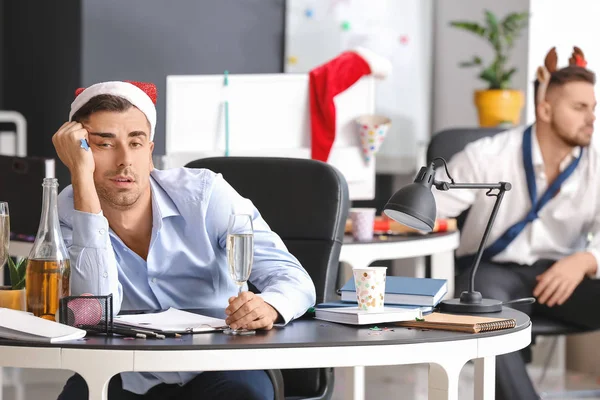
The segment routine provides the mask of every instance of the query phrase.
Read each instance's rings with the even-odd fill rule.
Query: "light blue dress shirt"
[[[87,293],[103,296],[112,292],[115,314],[121,309],[190,309],[206,307],[226,309],[228,298],[237,295],[237,287],[229,275],[226,259],[226,240],[229,217],[232,213],[250,214],[253,218],[254,236],[254,261],[250,280],[261,292],[260,296],[278,311],[285,323],[300,316],[315,303],[315,287],[310,277],[294,256],[290,254],[279,236],[270,229],[250,200],[243,198],[220,175],[205,169],[174,168],[166,170],[154,170],[150,177],[152,197],[153,227],[147,261],[135,253],[109,228],[108,221],[102,214],[92,214],[74,210],[72,186],[65,188],[59,196],[58,205],[62,232],[71,260],[71,295]],[[121,374],[124,389],[143,395],[152,387],[162,382],[184,385],[201,372],[169,373],[127,372]]]

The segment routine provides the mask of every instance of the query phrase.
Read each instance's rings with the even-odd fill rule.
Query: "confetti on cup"
[[[389,118],[377,115],[364,115],[356,119],[355,122],[358,128],[363,155],[366,162],[369,163],[380,148],[382,143],[383,143],[391,125],[391,121]]]
[[[359,310],[370,312],[379,312],[383,311],[384,307],[386,272],[387,267],[368,267],[364,268],[353,268],[353,274],[355,282],[357,302]],[[381,330],[381,328],[375,327],[373,329]]]

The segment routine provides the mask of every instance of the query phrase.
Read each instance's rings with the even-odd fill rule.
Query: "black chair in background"
[[[469,143],[485,137],[489,137],[506,130],[501,128],[458,128],[441,131],[432,137],[427,149],[427,163],[431,162],[436,157],[442,157],[449,162],[453,155],[461,151]],[[535,344],[535,340],[537,336],[554,336],[551,346],[546,358],[542,375],[540,379],[539,384],[543,381],[552,355],[556,346],[558,336],[574,333],[580,333],[585,332],[579,328],[537,316],[532,316],[532,344]],[[468,210],[457,217],[457,223],[459,230],[463,226]],[[525,349],[523,354],[527,362],[531,362],[531,350],[529,347]]]
[[[272,230],[280,236],[290,252],[298,259],[311,277],[316,287],[316,303],[338,300],[335,290],[339,266],[339,257],[349,205],[347,183],[339,171],[325,163],[305,159],[246,157],[217,157],[196,160],[185,165],[191,168],[206,168],[218,173],[242,195],[252,201]],[[318,369],[280,370],[268,370],[274,385],[277,399],[330,399],[333,391],[334,376],[332,367]]]

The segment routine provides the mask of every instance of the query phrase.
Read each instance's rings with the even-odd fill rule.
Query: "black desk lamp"
[[[482,298],[481,292],[475,291],[474,285],[475,277],[487,240],[505,191],[511,190],[511,184],[507,182],[500,182],[495,184],[481,183],[455,183],[448,171],[446,161],[442,158],[435,158],[428,167],[422,167],[412,184],[407,185],[396,192],[389,200],[384,209],[386,215],[398,222],[418,230],[429,232],[433,229],[436,217],[436,208],[435,199],[431,190],[432,185],[438,190],[461,189],[488,189],[487,196],[495,196],[496,200],[474,261],[471,268],[469,290],[462,292],[459,299],[444,300],[440,304],[440,311],[456,313],[477,313],[498,312],[502,310],[502,301]],[[435,181],[435,160],[442,160],[450,182]]]

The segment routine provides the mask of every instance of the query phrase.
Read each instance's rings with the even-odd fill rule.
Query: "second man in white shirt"
[[[589,313],[589,306],[600,305],[600,283],[598,279],[600,258],[600,153],[592,144],[596,102],[594,93],[595,75],[588,69],[582,52],[576,48],[567,67],[558,70],[554,48],[548,54],[545,67],[541,67],[536,82],[536,122],[531,126],[513,129],[469,144],[449,161],[449,172],[457,182],[487,183],[510,182],[513,189],[505,195],[486,245],[486,250],[476,276],[475,287],[485,297],[504,301],[534,296],[538,303],[521,309],[530,314],[537,314],[569,324],[590,329],[600,329],[600,313]],[[470,268],[495,201],[482,191],[453,190],[444,192],[434,190],[439,216],[453,217],[470,210],[461,231],[461,242],[458,250],[456,289],[458,295],[468,288]],[[497,400],[539,399],[527,374],[524,362],[519,352],[497,357]],[[436,179],[447,180],[441,167]]]

